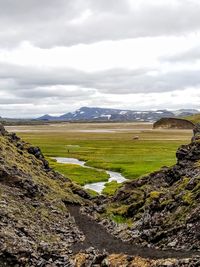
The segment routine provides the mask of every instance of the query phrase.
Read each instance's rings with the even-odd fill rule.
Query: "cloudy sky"
[[[93,106],[143,110],[166,108],[170,109],[187,108],[200,108],[200,0],[70,0],[0,0],[0,116],[9,117],[36,117],[46,113],[55,114],[61,114],[85,106]]]

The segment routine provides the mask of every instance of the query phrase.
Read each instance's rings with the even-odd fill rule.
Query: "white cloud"
[[[89,0],[67,0],[49,1],[26,0],[6,1],[0,0],[0,115],[7,116],[34,116],[46,113],[58,113],[58,106],[63,113],[83,106],[101,106],[137,109],[160,108],[199,107],[200,80],[199,76],[200,66],[200,15],[200,2],[196,0],[109,0],[101,0],[97,1]]]
[[[5,117],[8,117],[8,113],[10,117],[24,117],[28,118],[33,117],[38,117],[43,114],[47,113],[56,115],[63,114],[67,111],[73,111],[81,106],[94,106],[109,107],[136,110],[134,109],[143,110],[149,110],[162,109],[167,106],[168,109],[191,108],[199,108],[200,104],[200,89],[193,89],[189,88],[189,89],[171,92],[158,93],[142,94],[135,94],[125,95],[111,94],[107,95],[100,93],[95,93],[89,98],[78,99],[78,101],[74,101],[70,98],[66,98],[61,102],[59,98],[55,99],[49,99],[45,101],[38,102],[22,103],[17,103],[19,104],[9,102],[9,105],[0,103],[0,114]]]

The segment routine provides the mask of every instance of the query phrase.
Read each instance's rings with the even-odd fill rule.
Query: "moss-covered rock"
[[[117,191],[107,204],[107,210],[116,216],[121,216],[132,219],[133,225],[130,230],[125,230],[124,236],[128,237],[135,243],[154,246],[162,248],[166,248],[189,249],[194,248],[200,250],[200,241],[199,236],[200,222],[199,217],[195,216],[196,219],[192,220],[192,214],[200,211],[200,142],[192,142],[191,144],[182,146],[177,150],[177,164],[169,168],[164,168],[159,171],[126,183]]]
[[[15,134],[9,134],[0,127],[0,144],[0,262],[3,262],[4,266],[29,266],[38,266],[38,264],[43,262],[43,266],[58,261],[67,263],[70,245],[84,238],[83,234],[79,231],[69,214],[66,203],[84,203],[88,201],[89,195],[70,181],[69,179],[50,169],[48,163],[42,154],[39,148],[35,148],[19,139]],[[52,254],[54,257],[52,261]]]

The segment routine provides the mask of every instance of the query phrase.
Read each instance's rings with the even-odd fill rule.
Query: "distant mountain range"
[[[69,112],[60,116],[52,116],[47,114],[43,116],[36,119],[42,121],[103,121],[139,121],[152,122],[156,121],[161,118],[172,117],[183,117],[188,116],[199,113],[199,111],[195,109],[182,109],[174,111],[163,110],[149,111],[142,111],[115,109],[105,108],[87,107],[83,107],[73,112]]]

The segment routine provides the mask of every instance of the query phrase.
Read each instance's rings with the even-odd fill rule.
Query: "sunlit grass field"
[[[117,171],[121,172],[126,178],[133,179],[159,169],[163,166],[170,166],[176,162],[175,155],[177,148],[181,145],[189,142],[192,134],[192,130],[152,130],[152,125],[143,123],[66,123],[58,124],[34,126],[11,126],[6,128],[10,131],[14,131],[25,140],[41,148],[44,155],[48,157],[71,157],[86,161],[88,166],[98,167],[97,168]],[[98,176],[92,169],[86,169],[82,167],[63,165],[51,161],[51,166],[73,180],[80,184],[84,184],[88,182],[107,180],[107,175],[103,172]],[[133,140],[135,136],[139,136],[139,140]]]
[[[84,185],[90,183],[102,181],[108,181],[109,177],[109,176],[105,171],[101,171],[94,169],[86,168],[78,165],[72,164],[67,164],[58,163],[50,158],[48,158],[49,164],[50,162],[51,167],[55,169],[69,178],[75,182],[83,186]]]

